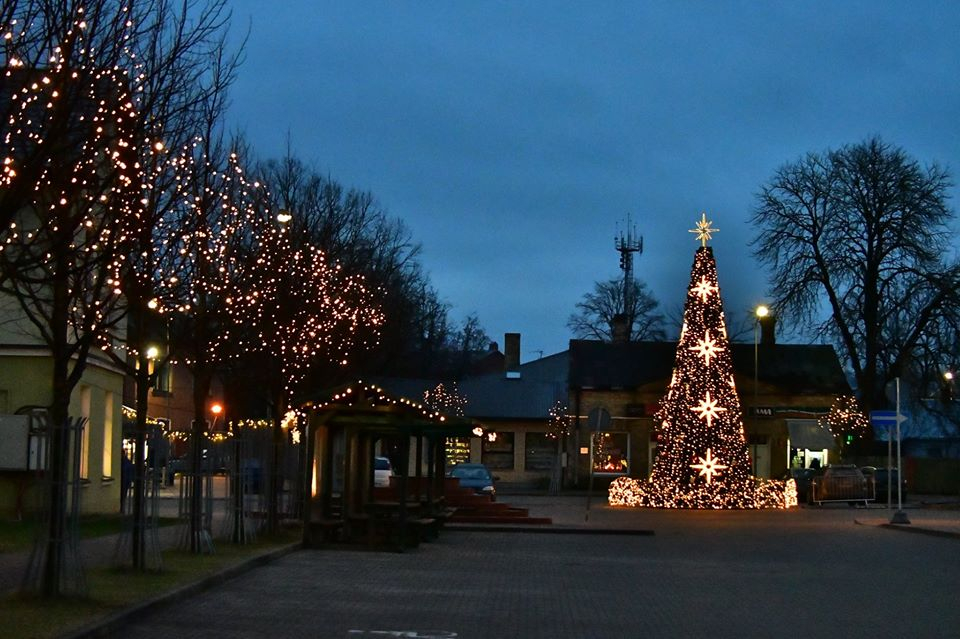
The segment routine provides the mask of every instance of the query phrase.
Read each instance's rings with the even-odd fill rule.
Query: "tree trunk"
[[[203,550],[203,461],[202,456],[206,425],[207,404],[212,375],[207,364],[199,362],[194,369],[194,418],[191,431],[191,474],[190,483],[191,487],[190,500],[190,552],[198,553]]]
[[[51,355],[53,362],[52,399],[49,411],[49,464],[45,472],[50,474],[50,491],[48,495],[49,525],[45,560],[41,581],[41,592],[46,597],[54,597],[60,594],[66,524],[67,480],[70,440],[68,425],[71,388],[68,369],[70,358],[68,339],[68,285],[65,277],[56,277],[52,282],[53,300],[50,325],[52,338]],[[65,268],[58,272],[65,272],[66,264],[57,264]]]
[[[283,444],[282,420],[286,410],[286,402],[283,390],[281,386],[275,393],[274,400],[274,408],[270,462],[270,469],[268,481],[267,511],[267,527],[268,533],[275,533],[279,527],[279,503],[282,480],[281,456]]]
[[[132,554],[132,565],[135,570],[143,570],[145,566],[144,536],[145,512],[144,496],[145,472],[145,440],[147,424],[147,414],[149,383],[149,362],[146,355],[145,332],[142,326],[138,330],[139,334],[138,347],[138,367],[136,375],[136,424],[134,454],[133,518],[131,550]],[[121,490],[126,490],[127,486],[121,486]]]

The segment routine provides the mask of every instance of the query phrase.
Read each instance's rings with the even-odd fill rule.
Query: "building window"
[[[629,434],[622,432],[598,432],[593,434],[593,445],[592,456],[593,472],[597,474],[629,474]]]
[[[104,422],[103,437],[102,460],[102,477],[112,477],[112,470],[114,427],[113,413],[114,393],[107,391],[104,397]]]
[[[163,395],[171,393],[172,389],[172,367],[169,360],[161,365],[156,372],[153,389],[155,395]]]
[[[84,418],[79,444],[80,446],[80,464],[79,475],[81,479],[89,479],[89,447],[91,407],[91,388],[88,386],[83,386],[80,390],[81,418]]]
[[[465,437],[459,437],[457,438],[447,438],[445,452],[445,461],[447,468],[463,463],[470,463],[470,439]]]
[[[514,433],[510,432],[498,432],[496,440],[492,442],[484,438],[482,445],[482,461],[489,469],[510,470],[514,469]]]
[[[549,437],[547,433],[537,432],[527,432],[525,435],[525,451],[524,456],[525,470],[530,471],[548,471],[552,469],[556,458],[557,440]]]

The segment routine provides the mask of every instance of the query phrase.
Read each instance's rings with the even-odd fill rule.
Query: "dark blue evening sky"
[[[613,235],[629,213],[644,238],[645,251],[634,265],[668,312],[679,315],[697,242],[688,231],[704,210],[720,230],[713,242],[726,309],[741,317],[766,296],[767,280],[750,254],[750,214],[758,188],[781,165],[811,151],[823,151],[879,134],[926,164],[934,161],[960,172],[960,3],[954,2],[353,2],[232,0],[234,29],[238,35],[251,25],[245,61],[233,90],[230,126],[245,131],[260,157],[282,155],[290,133],[294,153],[344,184],[372,191],[386,210],[405,221],[423,247],[422,261],[457,320],[475,311],[492,338],[502,342],[503,332],[522,332],[523,361],[567,348],[567,318],[593,281],[619,275]]]

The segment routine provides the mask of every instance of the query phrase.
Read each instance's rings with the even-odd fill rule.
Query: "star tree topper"
[[[689,232],[697,234],[697,240],[701,241],[703,247],[705,247],[707,240],[712,239],[712,234],[719,231],[719,229],[711,228],[712,222],[707,220],[705,213],[702,213],[702,218],[697,224],[695,229],[690,229]]]

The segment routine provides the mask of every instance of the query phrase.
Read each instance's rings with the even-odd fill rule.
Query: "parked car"
[[[495,482],[499,478],[492,475],[487,467],[483,464],[464,463],[456,465],[449,471],[448,476],[459,480],[460,486],[473,489],[478,494],[491,496],[491,500],[495,500],[496,496]]]
[[[167,486],[173,486],[176,474],[185,474],[191,470],[190,458],[189,454],[177,457],[173,457],[167,460],[165,480]],[[227,472],[226,467],[226,460],[221,458],[212,458],[208,455],[208,451],[204,450],[201,460],[201,472],[208,473],[221,474]]]
[[[897,497],[898,468],[878,468],[870,466],[865,466],[860,469],[867,478],[873,477],[875,488],[875,501],[885,503],[887,502],[888,482],[890,482],[891,496],[891,502],[896,502]],[[903,502],[907,502],[907,481],[903,478],[901,486],[901,498]]]
[[[392,466],[390,461],[388,458],[378,456],[374,458],[374,487],[390,487],[390,480],[393,475]]]
[[[872,489],[867,479],[856,465],[835,465],[831,464],[824,468],[822,476],[814,477],[811,482],[811,501],[819,505],[824,502],[847,501],[851,506],[861,502],[865,505],[874,498]]]

